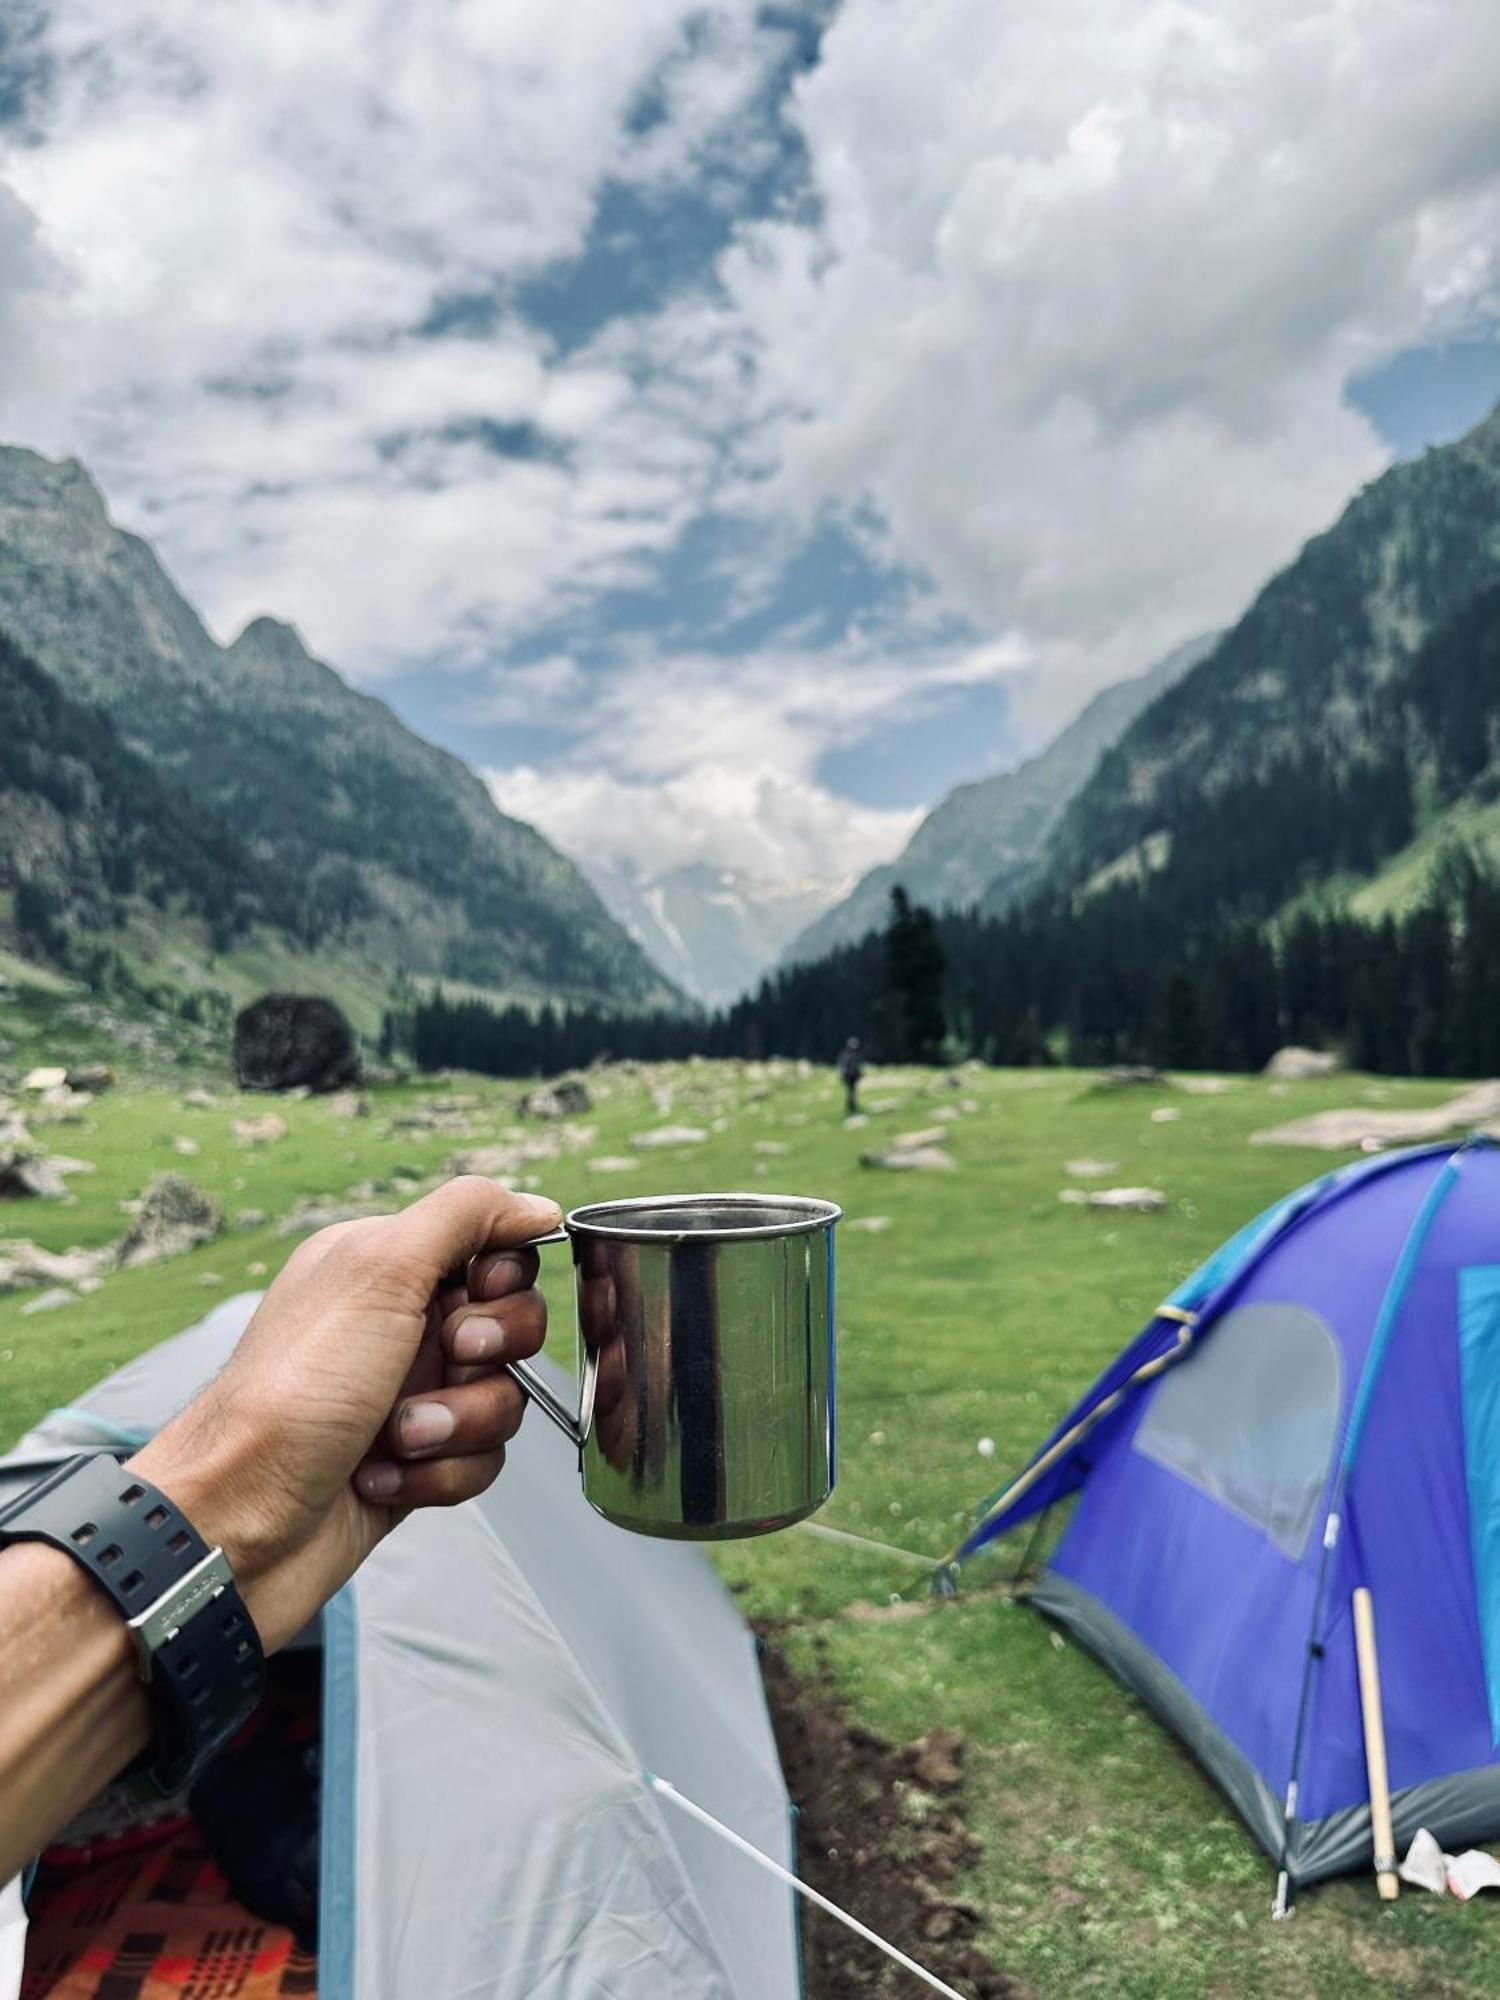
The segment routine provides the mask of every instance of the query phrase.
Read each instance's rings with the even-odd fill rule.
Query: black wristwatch
[[[27,1539],[47,1543],[71,1555],[120,1609],[132,1637],[140,1676],[149,1689],[154,1725],[154,1743],[131,1771],[143,1770],[163,1794],[181,1790],[206,1760],[237,1732],[257,1705],[264,1685],[264,1658],[259,1637],[221,1548],[211,1548],[171,1500],[107,1453],[76,1457],[0,1510],[0,1547]]]

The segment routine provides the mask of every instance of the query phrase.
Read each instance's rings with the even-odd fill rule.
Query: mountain
[[[612,913],[674,983],[708,1005],[723,1005],[743,994],[776,962],[787,945],[839,893],[839,884],[768,881],[740,871],[701,864],[685,866],[644,879],[627,868],[582,862]]]
[[[0,446],[0,626],[71,700],[106,717],[120,743],[195,813],[222,827],[248,857],[246,894],[218,912],[219,950],[256,945],[337,958],[377,998],[396,970],[463,981],[515,997],[650,1007],[678,998],[574,867],[531,828],[500,813],[482,782],[456,758],[413,734],[384,703],[351,689],[332,668],[312,657],[291,626],[258,618],[226,649],[214,640],[145,542],[116,528],[94,483],[79,465]],[[280,884],[272,915],[264,884]]]
[[[1142,675],[1098,693],[1048,747],[1017,769],[956,788],[921,822],[898,859],[865,875],[846,899],[813,921],[785,953],[789,963],[816,959],[838,945],[853,942],[884,923],[891,888],[899,882],[915,900],[940,910],[975,905],[988,891],[998,899],[1018,893],[1030,879],[1065,808],[1087,780],[1103,754],[1146,707],[1198,663],[1213,644],[1212,635],[1185,642]]]
[[[1495,616],[1490,590],[1500,581],[1500,414],[1499,408],[1463,438],[1394,467],[1356,496],[1336,523],[1266,585],[1243,617],[1188,675],[1135,719],[1074,798],[1048,843],[1045,870],[1054,887],[1074,893],[1130,877],[1149,882],[1154,904],[1183,918],[1269,915],[1287,898],[1337,874],[1366,875],[1468,791],[1488,784],[1500,713],[1500,686],[1471,665],[1480,636],[1464,621]]]

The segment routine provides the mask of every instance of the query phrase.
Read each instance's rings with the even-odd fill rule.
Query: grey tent
[[[323,1766],[319,1995],[338,2000],[789,2000],[801,1990],[792,1894],[714,1834],[659,1803],[642,1774],[654,1770],[784,1866],[792,1866],[790,1814],[751,1636],[700,1549],[624,1535],[588,1510],[567,1448],[548,1426],[532,1421],[511,1448],[505,1473],[487,1495],[457,1510],[412,1516],[323,1613]],[[53,1412],[0,1463],[0,1500],[78,1450],[128,1447],[155,1430],[224,1362],[258,1301],[246,1293],[110,1376],[68,1410]]]

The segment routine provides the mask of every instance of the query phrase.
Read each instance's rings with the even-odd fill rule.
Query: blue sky
[[[153,0],[21,0],[0,43],[0,432],[89,463],[123,521],[148,533],[223,637],[261,610],[292,618],[313,647],[489,774],[498,796],[606,876],[705,860],[777,881],[837,884],[899,848],[921,810],[953,785],[1015,761],[1098,689],[1238,612],[1262,580],[1387,462],[1457,434],[1499,397],[1500,13],[1483,0],[1225,0],[1211,11],[1133,0],[1102,14],[1092,0],[843,0],[769,7],[756,0],[556,0],[546,9],[394,9],[384,0],[162,10]]]

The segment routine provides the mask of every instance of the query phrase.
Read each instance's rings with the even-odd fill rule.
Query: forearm
[[[136,1674],[133,1650],[121,1614],[68,1556],[44,1545],[22,1543],[0,1552],[0,1871],[0,1883],[8,1879],[147,1745],[149,1726],[146,1692]]]

